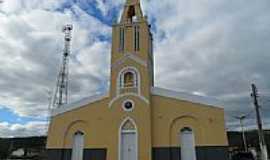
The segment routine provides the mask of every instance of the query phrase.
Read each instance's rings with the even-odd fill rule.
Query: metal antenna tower
[[[65,35],[64,40],[65,40],[65,44],[63,54],[62,64],[57,78],[57,84],[56,89],[54,94],[53,103],[53,108],[58,107],[59,107],[62,105],[67,103],[68,99],[68,78],[69,70],[68,66],[69,62],[70,50],[71,34],[73,27],[71,24],[68,24],[64,26],[62,31]]]

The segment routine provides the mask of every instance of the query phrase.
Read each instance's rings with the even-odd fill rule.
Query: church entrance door
[[[121,142],[122,140],[121,149],[121,160],[136,160],[136,132],[122,132],[121,139],[122,139]]]
[[[180,134],[181,140],[181,160],[196,160],[196,156],[195,143],[193,131],[189,128],[186,128],[182,129],[180,133],[181,135]]]

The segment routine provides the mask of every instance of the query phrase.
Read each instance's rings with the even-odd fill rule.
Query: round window
[[[127,101],[124,101],[122,106],[125,111],[132,111],[134,107],[134,102],[130,100],[125,100]]]

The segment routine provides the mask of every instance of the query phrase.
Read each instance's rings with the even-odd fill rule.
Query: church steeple
[[[131,93],[143,96],[144,97],[149,97],[151,88],[154,84],[153,79],[153,71],[152,38],[151,30],[146,18],[143,14],[140,3],[140,0],[126,0],[121,17],[121,20],[117,23],[113,25],[112,40],[111,70],[111,94],[113,97],[118,96],[122,94],[127,94]]]

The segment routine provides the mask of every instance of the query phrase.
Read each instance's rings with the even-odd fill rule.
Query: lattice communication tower
[[[71,33],[72,29],[73,31],[73,26],[70,24],[68,24],[64,26],[62,31],[66,35],[64,36],[65,44],[63,54],[62,64],[61,64],[59,73],[57,79],[57,85],[54,94],[52,106],[54,108],[60,107],[60,106],[68,103],[68,84],[69,78],[68,80],[69,74],[69,61],[71,41],[72,38]]]

